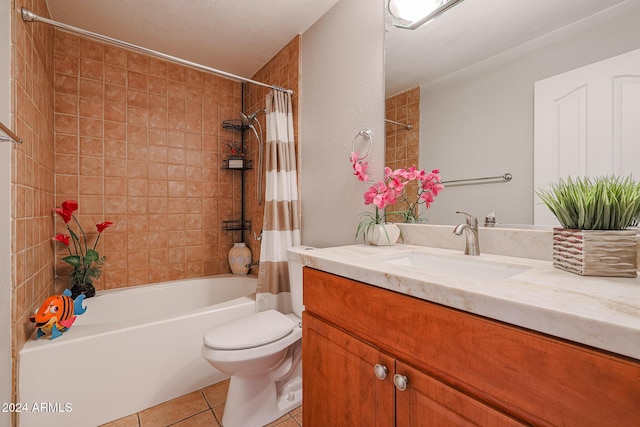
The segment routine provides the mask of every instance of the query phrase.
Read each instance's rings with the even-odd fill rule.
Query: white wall
[[[551,35],[520,49],[521,54],[496,57],[440,84],[421,88],[421,167],[440,167],[444,180],[500,175],[507,171],[513,173],[513,182],[507,183],[451,187],[442,192],[426,216],[433,224],[454,224],[462,221],[464,217],[454,214],[456,210],[468,211],[482,220],[489,211],[495,210],[498,221],[506,223],[529,224],[533,223],[533,132],[534,82],[542,79],[640,47],[640,6],[626,9],[622,14],[587,29],[574,30],[568,35]]]
[[[384,165],[384,3],[367,0],[341,0],[309,29],[302,36],[301,60],[300,125],[302,232],[302,244],[320,247],[353,244],[359,213],[373,209],[363,205],[363,194],[367,187],[353,176],[349,159],[352,141],[360,130],[372,129],[374,147],[368,159],[373,169],[382,174]]]
[[[11,219],[10,215],[11,197],[10,187],[11,179],[11,143],[5,142],[0,142],[0,237],[0,289],[0,403],[11,402],[11,285]],[[0,0],[0,121],[11,129],[11,45],[11,0]],[[10,413],[0,413],[0,427],[10,427]]]

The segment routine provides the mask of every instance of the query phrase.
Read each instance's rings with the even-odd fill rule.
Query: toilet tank
[[[303,246],[295,246],[287,249],[288,268],[290,283],[292,310],[300,318],[304,309],[302,296],[303,280],[302,273],[303,269],[303,265],[300,259],[300,254],[306,251],[314,249],[313,247]]]

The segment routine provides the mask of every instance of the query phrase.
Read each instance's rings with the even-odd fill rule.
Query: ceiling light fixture
[[[388,0],[388,8],[389,12],[393,18],[393,25],[398,28],[414,30],[439,16],[464,0]]]

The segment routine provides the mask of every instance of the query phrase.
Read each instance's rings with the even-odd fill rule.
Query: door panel
[[[496,427],[519,426],[524,425],[504,414],[444,384],[424,373],[397,361],[396,366],[397,374],[407,376],[407,388],[403,391],[396,391],[396,427],[451,427],[488,426]]]
[[[549,184],[568,177],[611,175],[633,175],[636,179],[640,179],[640,142],[640,89],[640,49],[630,52],[536,82],[535,87],[534,156],[534,189],[547,189]],[[539,225],[558,225],[557,221],[546,206],[535,195],[534,210],[534,224]]]

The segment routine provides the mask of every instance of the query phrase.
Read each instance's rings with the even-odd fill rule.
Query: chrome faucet
[[[480,255],[478,232],[478,223],[477,218],[465,212],[457,211],[456,213],[466,215],[466,223],[457,225],[452,233],[459,236],[464,233],[466,238],[465,249],[465,254],[468,255],[476,256]]]

